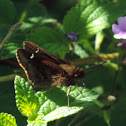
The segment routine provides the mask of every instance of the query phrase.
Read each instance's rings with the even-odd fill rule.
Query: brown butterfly
[[[23,68],[27,76],[29,82],[31,85],[33,80],[34,83],[33,84],[35,87],[48,87],[58,85],[68,86],[72,85],[76,85],[76,82],[81,79],[85,77],[85,70],[81,68],[71,65],[66,61],[59,58],[47,52],[35,44],[31,42],[25,41],[24,44],[24,49],[17,49],[17,54],[16,56],[20,66]]]

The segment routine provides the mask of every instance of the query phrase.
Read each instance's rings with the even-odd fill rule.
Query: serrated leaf
[[[16,102],[18,108],[22,114],[28,117],[28,121],[29,125],[33,124],[36,125],[39,123],[43,123],[41,124],[46,125],[46,122],[52,121],[60,118],[68,116],[72,114],[74,114],[87,107],[94,104],[93,102],[99,95],[95,92],[92,90],[82,88],[84,87],[80,87],[76,88],[75,86],[72,86],[69,97],[70,98],[69,103],[70,101],[69,109],[68,106],[68,95],[67,97],[68,88],[64,86],[58,86],[51,88],[44,93],[42,91],[38,91],[36,94],[26,81],[18,76],[16,76],[15,81]],[[41,122],[40,119],[40,118],[42,118]]]
[[[60,55],[61,57],[65,57],[64,56],[66,52],[67,50],[68,52],[68,42],[67,44],[66,39],[63,33],[64,32],[58,31],[60,30],[53,29],[46,27],[42,27],[35,29],[27,38],[26,40],[28,40],[32,42],[33,42],[41,47],[47,51],[48,51],[54,54],[55,55]]]
[[[2,59],[6,59],[10,58],[15,57],[16,53],[16,50],[18,46],[18,44],[11,42],[13,43],[9,42],[7,42],[3,45],[5,46],[1,49],[1,59],[4,60]]]
[[[20,112],[25,116],[30,118],[31,119],[36,118],[37,114],[38,111],[40,107],[38,98],[37,97],[35,94],[35,93],[32,88],[29,84],[29,83],[24,80],[25,79],[18,77],[20,76],[16,76],[15,79],[14,83],[15,85],[16,101],[17,106]]]
[[[15,117],[10,114],[6,113],[0,113],[0,126],[17,126],[16,122]]]
[[[78,33],[79,37],[78,35],[78,40],[82,40],[80,39],[87,37],[88,33],[87,34],[86,24],[87,26],[86,22],[88,17],[93,10],[92,5],[92,1],[90,0],[86,0],[88,1],[83,1],[76,5],[75,7],[71,8],[71,10],[67,12],[66,16],[64,17],[63,24],[65,32],[66,33],[68,33],[73,32]],[[85,15],[84,12],[86,11],[87,11]],[[91,9],[86,9],[89,8]],[[90,6],[92,7],[89,7]]]
[[[12,24],[15,18],[15,11],[16,13],[15,8],[13,4],[10,0],[0,0],[0,25],[3,24]]]
[[[6,42],[5,43],[2,49],[1,50],[1,59],[4,60],[2,59],[7,59],[15,57],[17,48],[21,48],[22,46],[23,41],[25,37],[26,36],[22,33],[17,34],[19,33],[15,34]]]
[[[79,87],[77,88],[74,86],[72,86],[72,88],[70,92],[70,105],[68,109],[68,97],[66,96],[68,89],[67,87],[58,86],[54,88],[53,88],[43,94],[47,97],[48,100],[42,105],[40,109],[39,114],[41,113],[45,115],[45,120],[48,122],[54,120],[74,114],[87,107],[92,104],[93,104],[93,100],[97,99],[98,95],[98,94],[93,91],[88,89],[84,89],[83,87]]]
[[[26,126],[47,126],[47,122],[45,120],[43,115],[42,114],[40,115],[39,113],[35,120],[28,120],[28,125]]]
[[[87,38],[94,34],[95,34],[103,29],[110,27],[110,26],[113,22],[117,20],[118,17],[124,15],[125,13],[126,12],[122,10],[126,7],[125,6],[124,4],[116,4],[109,2],[111,3],[102,3],[91,0],[86,0],[88,1],[83,1],[78,4],[70,10],[64,18],[63,24],[65,32],[66,33],[74,32],[78,33],[78,41],[82,41],[82,40]]]

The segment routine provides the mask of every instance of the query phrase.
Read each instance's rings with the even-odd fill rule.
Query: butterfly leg
[[[69,109],[69,97],[72,85],[71,84],[68,88],[67,92],[68,100],[68,111]]]

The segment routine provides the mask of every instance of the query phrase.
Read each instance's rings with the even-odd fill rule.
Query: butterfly
[[[23,44],[23,49],[17,49],[16,57],[19,64],[24,70],[28,79],[28,82],[35,87],[47,87],[59,85],[64,86],[76,85],[77,82],[81,79],[85,77],[85,70],[82,68],[76,67],[75,65],[71,65],[69,62],[59,58],[53,55],[41,48],[35,44],[31,42],[27,41],[26,40]]]

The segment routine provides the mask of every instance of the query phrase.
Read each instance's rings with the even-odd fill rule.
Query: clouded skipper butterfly
[[[78,80],[85,77],[85,70],[81,68],[71,65],[66,61],[59,58],[47,52],[35,44],[31,42],[25,41],[24,44],[24,49],[17,49],[17,54],[16,56],[20,66],[23,68],[27,76],[29,82],[31,85],[33,80],[33,86],[38,87],[47,87],[59,85],[66,86],[75,85]]]

